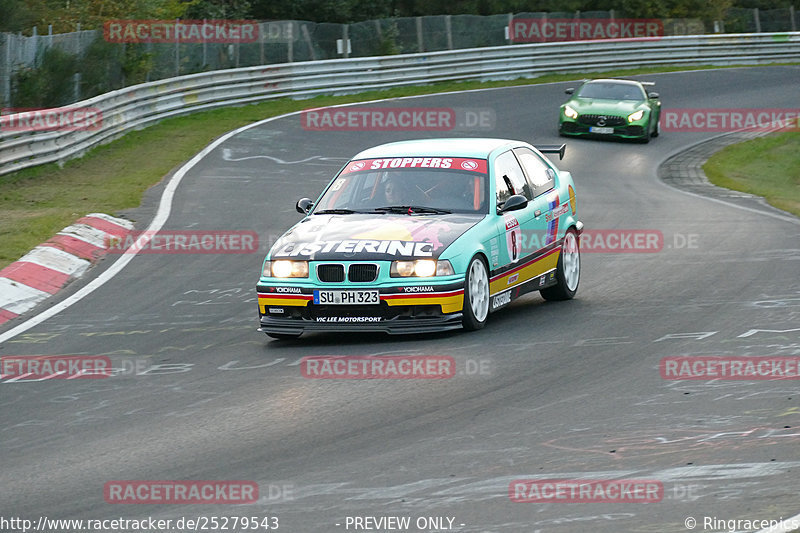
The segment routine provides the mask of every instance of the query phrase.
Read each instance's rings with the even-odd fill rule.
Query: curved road
[[[800,224],[737,207],[681,193],[656,178],[660,161],[714,134],[697,132],[667,132],[648,145],[568,139],[567,157],[557,164],[575,176],[580,217],[589,229],[634,229],[662,232],[664,248],[655,253],[584,253],[581,285],[575,301],[547,304],[534,292],[492,317],[485,330],[409,337],[309,333],[296,342],[274,341],[257,332],[255,286],[263,255],[273,239],[299,218],[293,203],[301,196],[315,196],[348,156],[380,142],[438,134],[434,132],[308,132],[295,115],[258,125],[226,140],[186,173],[164,229],[257,231],[261,243],[257,254],[138,255],[110,282],[56,316],[0,345],[2,355],[108,355],[118,365],[142,364],[146,371],[96,380],[51,380],[2,384],[0,502],[3,517],[86,519],[219,516],[278,516],[281,530],[291,533],[347,531],[347,517],[410,516],[412,527],[400,531],[447,531],[446,527],[415,528],[418,517],[450,517],[453,532],[682,532],[688,516],[697,519],[702,532],[704,516],[720,520],[788,518],[800,512],[796,486],[800,459],[800,392],[796,381],[671,381],[660,379],[659,361],[666,356],[799,356],[800,348]],[[780,66],[662,74],[641,78],[655,80],[665,108],[797,108],[800,67]],[[458,135],[516,138],[536,143],[555,143],[556,111],[567,83],[421,97],[371,105],[456,108],[493,114],[493,126],[466,130]],[[301,377],[299,361],[308,355],[399,355],[453,355],[459,373],[450,380],[311,380]],[[260,485],[260,501],[251,505],[125,505],[105,503],[102,489],[109,480],[252,480]],[[660,480],[665,495],[660,503],[514,503],[508,497],[510,481],[535,478]],[[132,215],[142,220],[153,215],[155,197]],[[109,268],[111,257],[95,270]]]

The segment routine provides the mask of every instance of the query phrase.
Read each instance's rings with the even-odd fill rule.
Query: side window
[[[555,173],[550,166],[532,151],[526,148],[516,148],[514,151],[523,167],[534,196],[537,196],[552,189],[555,185]]]
[[[504,176],[496,173],[495,175],[496,201],[497,205],[503,204],[512,194],[510,187],[510,180],[504,179]]]
[[[498,203],[503,202],[510,196],[516,194],[520,194],[524,196],[529,200],[533,198],[530,188],[526,180],[519,163],[511,150],[509,150],[496,158],[494,164],[494,172],[498,195],[497,199]],[[501,192],[504,188],[507,195],[501,199]]]

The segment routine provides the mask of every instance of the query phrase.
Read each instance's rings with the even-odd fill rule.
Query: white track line
[[[172,203],[176,190],[186,173],[190,170],[209,153],[231,137],[250,128],[258,126],[271,121],[290,116],[300,112],[295,112],[266,119],[229,132],[213,142],[193,157],[172,176],[162,195],[156,215],[151,223],[140,239],[148,240],[163,227],[171,212]],[[112,279],[117,274],[137,255],[139,251],[125,252],[114,264],[85,286],[64,300],[17,326],[0,335],[1,344],[38,325],[78,302]]]

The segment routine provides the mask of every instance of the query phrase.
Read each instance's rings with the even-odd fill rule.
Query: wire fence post
[[[761,33],[761,26],[759,8],[754,8],[753,10],[754,22],[755,20],[756,33]]]
[[[175,51],[175,68],[176,76],[180,76],[180,50],[179,48],[180,44],[180,40],[178,36],[178,28],[180,23],[180,19],[176,19],[175,30],[175,44],[176,42]]]
[[[796,16],[796,14],[794,6],[793,4],[789,6],[790,14],[790,19],[791,29],[792,33],[797,31]]]
[[[3,65],[2,76],[0,79],[2,82],[2,101],[0,101],[0,106],[5,107],[10,107],[11,105],[11,50],[11,38],[12,34],[9,33],[4,35],[0,35],[0,45],[3,49]]]
[[[287,47],[288,62],[291,63],[293,62],[294,23],[295,22],[289,21],[286,23],[287,37],[288,42]]]
[[[447,40],[447,46],[449,50],[453,50],[454,46],[453,45],[452,26],[451,19],[451,15],[445,15],[445,24]]]
[[[417,36],[418,52],[424,52],[424,45],[422,29],[422,17],[416,17],[416,26]]]

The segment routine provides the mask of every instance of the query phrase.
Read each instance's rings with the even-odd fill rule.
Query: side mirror
[[[299,213],[304,214],[308,214],[310,210],[313,206],[313,200],[304,197],[297,201],[296,205],[296,209]]]
[[[566,94],[570,95],[574,93],[574,88],[567,88],[565,91]]]
[[[498,208],[498,215],[506,212],[518,210],[527,207],[528,201],[526,197],[522,195],[513,195],[504,202],[501,207]]]
[[[653,99],[658,99],[659,97],[659,93],[655,92],[649,92],[648,94],[648,98]]]

